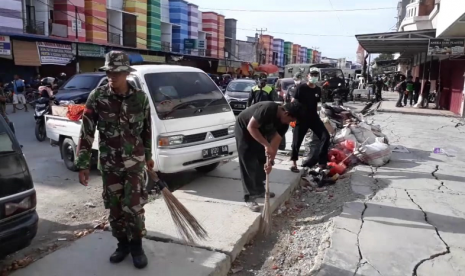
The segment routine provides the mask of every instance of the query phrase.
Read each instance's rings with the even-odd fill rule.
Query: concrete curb
[[[409,115],[414,115],[430,117],[430,116],[437,117],[457,118],[461,118],[461,117],[457,115],[457,116],[445,114],[432,114],[420,113],[405,111],[399,111],[384,109],[380,108],[377,112],[382,113],[395,113]]]

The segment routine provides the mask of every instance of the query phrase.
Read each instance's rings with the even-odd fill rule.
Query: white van
[[[131,73],[128,80],[149,95],[151,108],[153,147],[153,158],[155,162],[155,170],[164,173],[174,173],[194,168],[202,172],[207,172],[215,169],[221,161],[237,157],[237,151],[234,133],[235,117],[222,92],[205,72],[199,69],[191,67],[167,65],[141,65],[132,67],[137,70]],[[47,136],[54,143],[59,145],[62,158],[68,169],[75,170],[74,159],[78,142],[81,125],[81,121],[72,121],[65,117],[50,115],[46,115],[46,128]],[[97,161],[98,151],[98,131],[93,146],[94,151],[93,160]]]

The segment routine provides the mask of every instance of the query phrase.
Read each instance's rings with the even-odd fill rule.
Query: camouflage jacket
[[[87,101],[82,120],[82,124],[77,152],[76,165],[79,170],[85,169],[89,169],[92,152],[92,146],[96,129],[99,131],[99,169],[103,171],[132,171],[143,170],[146,160],[152,159],[152,141],[150,109],[148,96],[142,91],[130,86],[130,92],[125,96],[116,95],[110,88],[108,84],[95,89],[91,92]]]

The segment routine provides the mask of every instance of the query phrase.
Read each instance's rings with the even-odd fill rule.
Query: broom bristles
[[[167,187],[163,187],[161,190],[162,195],[177,230],[183,239],[189,244],[194,244],[196,238],[199,239],[204,240],[208,237],[208,233],[192,214],[188,211],[182,203],[171,193]],[[156,175],[153,171],[147,170],[149,175],[153,180],[157,179]]]

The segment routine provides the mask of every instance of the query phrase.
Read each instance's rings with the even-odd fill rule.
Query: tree
[[[394,59],[394,55],[390,53],[381,53],[379,56],[374,59],[374,62],[388,60],[392,60]]]

